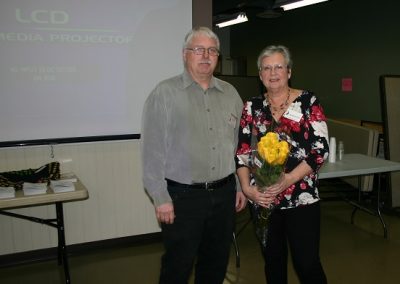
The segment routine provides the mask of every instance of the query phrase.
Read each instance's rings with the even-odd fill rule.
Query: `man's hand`
[[[174,207],[172,203],[165,203],[155,208],[157,220],[161,223],[170,224],[172,224],[174,221],[175,216],[174,211]]]

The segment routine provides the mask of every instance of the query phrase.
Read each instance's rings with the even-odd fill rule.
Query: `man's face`
[[[218,52],[217,45],[216,41],[204,35],[201,34],[194,37],[188,47],[183,52],[183,56],[186,67],[188,71],[194,79],[202,79],[211,77],[217,64],[218,60]]]

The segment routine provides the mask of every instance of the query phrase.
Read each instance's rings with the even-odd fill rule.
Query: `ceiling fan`
[[[284,10],[281,6],[298,2],[303,2],[299,0],[244,0],[233,7],[222,10],[220,12],[216,13],[216,17],[223,17],[227,15],[231,15],[235,13],[246,13],[250,15],[262,18],[268,19],[277,18],[283,15]],[[319,0],[323,2],[328,0]]]
[[[278,0],[256,0],[250,1],[250,0],[244,1],[237,4],[233,7],[227,8],[218,12],[217,17],[223,17],[226,15],[231,15],[237,13],[246,13],[250,15],[254,15],[261,18],[275,18],[280,17],[283,13],[283,9],[278,5],[277,7],[276,2],[281,2]]]
[[[267,18],[265,19],[276,18],[281,17],[284,11],[279,5],[276,5],[276,2],[280,2],[277,0],[258,0],[260,1],[255,1],[245,2],[241,3],[242,8],[248,10],[253,10],[256,16],[260,18]]]

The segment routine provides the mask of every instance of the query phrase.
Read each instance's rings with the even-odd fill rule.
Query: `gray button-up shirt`
[[[194,81],[186,71],[182,74],[159,83],[146,100],[143,111],[141,136],[142,142],[142,155],[143,177],[144,186],[154,202],[156,206],[171,201],[167,188],[166,178],[182,183],[187,184],[202,182],[210,182],[224,178],[235,172],[235,165],[234,158],[237,145],[239,122],[243,105],[242,100],[234,87],[230,84],[215,77],[211,80],[209,89],[204,91],[199,84]]]

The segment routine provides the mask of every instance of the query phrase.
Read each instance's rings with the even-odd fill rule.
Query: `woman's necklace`
[[[278,106],[274,106],[273,107],[272,102],[267,92],[267,97],[269,104],[270,109],[273,116],[279,112],[280,112],[286,109],[286,108],[289,104],[290,93],[290,89],[289,87],[288,93],[286,99],[283,103]]]

